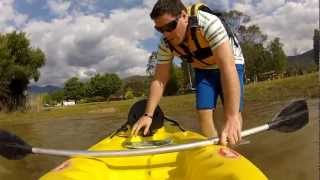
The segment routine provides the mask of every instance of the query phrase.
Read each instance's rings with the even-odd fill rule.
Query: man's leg
[[[216,80],[220,80],[213,74],[217,73],[212,70],[202,70],[196,69],[195,73],[196,77],[196,100],[199,124],[203,135],[207,137],[212,137],[217,136],[217,132],[213,121],[214,111],[216,103],[217,97],[216,91],[214,85],[211,81],[216,81],[211,78],[216,78]]]
[[[205,109],[201,110],[198,110],[198,119],[201,130],[203,135],[207,137],[216,137],[218,135],[217,132],[217,131],[214,126],[213,119],[214,111],[210,109]]]
[[[242,112],[244,107],[244,71],[245,73],[244,65],[238,65],[237,63],[236,67],[239,79],[240,85],[240,103],[239,116],[239,120],[241,124],[241,128],[243,124]]]
[[[240,111],[239,114],[239,120],[242,128],[243,122],[242,113]]]

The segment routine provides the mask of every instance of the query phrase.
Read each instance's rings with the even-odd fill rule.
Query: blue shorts
[[[201,109],[216,109],[217,99],[219,95],[223,103],[223,96],[222,87],[220,79],[220,70],[218,69],[195,69],[195,78],[196,84],[195,82],[196,94],[196,105],[198,110]],[[244,65],[240,64],[236,64],[236,68],[238,73],[240,84],[240,107],[239,112],[242,112],[244,101],[243,103],[244,83]]]

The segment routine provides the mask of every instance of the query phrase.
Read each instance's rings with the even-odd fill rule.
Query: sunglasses
[[[177,16],[176,19],[175,19],[163,26],[162,27],[158,27],[154,26],[157,31],[161,33],[167,32],[171,32],[176,29],[178,22],[178,21],[180,17],[181,16]]]

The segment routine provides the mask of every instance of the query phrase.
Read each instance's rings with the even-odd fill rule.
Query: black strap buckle
[[[199,27],[198,22],[197,16],[191,16],[190,15],[189,20],[188,24],[189,22],[189,27],[192,28],[198,28]]]
[[[194,61],[192,57],[189,55],[181,55],[180,58],[184,61],[189,62],[187,63],[192,63]]]

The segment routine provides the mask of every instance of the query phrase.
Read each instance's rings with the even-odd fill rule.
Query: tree
[[[128,88],[125,94],[125,99],[133,99],[135,97],[133,93],[132,89]]]
[[[268,49],[264,47],[264,43],[265,43],[267,39],[267,35],[263,34],[263,33],[257,25],[252,25],[248,27],[242,25],[241,24],[238,30],[238,39],[241,45],[242,51],[245,58],[246,70],[246,79],[249,79],[251,81],[257,81],[261,79],[260,77],[265,73],[274,70],[273,61],[271,54],[271,53]]]
[[[12,67],[13,63],[12,57],[9,54],[9,52],[7,46],[7,37],[3,35],[0,34],[0,110],[8,109],[8,107],[10,99],[10,94],[9,87],[10,79],[10,75],[8,72],[8,70]]]
[[[251,19],[250,16],[247,15],[241,12],[236,10],[233,10],[225,13],[223,13],[223,16],[229,26],[232,27],[232,28],[234,32],[238,32],[240,27],[249,22],[250,22]]]
[[[76,102],[80,100],[84,95],[84,84],[82,82],[81,83],[77,77],[73,77],[66,81],[66,82],[64,86],[64,95],[67,100],[75,100]]]
[[[98,74],[93,77],[87,82],[86,87],[86,95],[87,97],[91,97],[100,96],[105,98],[106,99],[111,95],[118,91],[121,87],[122,82],[120,78],[115,74],[111,74],[105,73],[107,74],[103,75]]]
[[[152,52],[150,56],[149,57],[146,71],[149,76],[151,77],[153,76],[155,72],[155,68],[157,63],[157,52]]]
[[[170,78],[166,85],[165,91],[164,92],[164,96],[167,96],[176,95],[178,91],[179,90],[181,85],[178,80],[177,73],[177,67],[173,64],[172,63],[170,70]]]
[[[181,78],[178,74],[178,78],[182,88],[185,90],[192,90],[190,89],[194,88],[194,71],[190,63],[185,62],[187,61],[182,61],[181,66]]]
[[[256,25],[252,25],[248,27],[241,25],[238,30],[238,36],[237,36],[240,43],[248,43],[259,44],[263,44],[267,39],[267,35],[263,34],[259,27]]]
[[[137,79],[139,78],[133,78],[131,79],[130,79],[125,83],[124,88],[124,92],[128,92],[126,91],[131,90],[133,94],[134,97],[139,97],[143,95],[144,93],[145,95],[145,78],[141,79],[143,78]]]
[[[22,32],[18,33],[14,31],[14,32],[3,35],[0,35],[0,76],[1,74],[0,83],[2,86],[0,93],[1,100],[0,104],[4,104],[8,110],[15,110],[19,108],[25,106],[26,98],[26,91],[30,80],[38,81],[40,75],[39,68],[44,65],[45,61],[45,56],[43,52],[39,49],[35,49],[30,46],[30,42],[26,37],[25,33]]]
[[[50,98],[53,102],[52,104],[60,103],[65,99],[64,95],[64,91],[62,90],[57,90],[59,91],[55,91],[49,94],[51,98]]]
[[[270,50],[272,62],[270,63],[273,70],[274,70],[278,73],[284,72],[287,66],[287,61],[288,61],[287,57],[282,48],[283,46],[283,44],[281,43],[279,38],[276,38],[272,41],[271,41],[268,47],[269,52]]]

